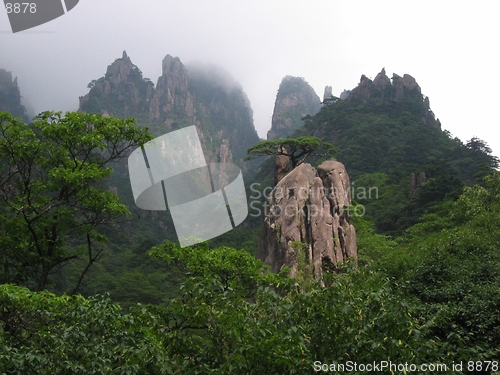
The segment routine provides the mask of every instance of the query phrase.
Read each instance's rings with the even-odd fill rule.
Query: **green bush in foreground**
[[[415,363],[439,359],[438,345],[426,338],[427,326],[412,316],[412,308],[395,292],[384,278],[365,269],[351,269],[342,274],[331,274],[326,279],[328,287],[308,283],[303,286],[301,282],[268,272],[264,265],[246,252],[224,247],[210,250],[204,243],[191,248],[180,249],[177,245],[168,243],[152,249],[151,254],[182,267],[189,276],[181,287],[179,298],[171,300],[167,307],[137,305],[125,312],[105,296],[91,298],[58,296],[45,292],[34,293],[24,288],[7,285],[0,286],[0,367],[5,374],[215,374],[311,374],[314,361],[326,363],[344,363],[350,359],[359,363],[384,360]]]
[[[117,304],[112,303],[108,296],[99,296],[86,299],[81,296],[57,296],[47,292],[31,292],[26,288],[3,284],[0,289],[0,374],[48,374],[168,374],[167,358],[162,353],[161,336],[157,335],[158,324],[155,316],[139,306],[127,313],[123,312]]]

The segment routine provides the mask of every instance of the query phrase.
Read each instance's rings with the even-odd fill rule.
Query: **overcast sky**
[[[475,136],[487,141],[496,156],[500,156],[499,118],[497,112],[500,100],[500,17],[500,1],[378,1],[208,0],[167,1],[163,0],[80,0],[79,4],[64,16],[30,30],[13,34],[5,11],[0,11],[0,67],[16,75],[26,104],[37,112],[50,109],[67,111],[78,109],[78,97],[88,93],[87,85],[91,80],[103,77],[107,67],[126,50],[133,62],[155,83],[161,72],[161,61],[166,54],[177,56],[185,63],[196,60],[218,64],[227,69],[242,86],[251,101],[256,129],[264,139],[270,126],[276,92],[284,75],[304,77],[322,98],[325,85],[332,85],[334,95],[356,86],[362,74],[372,78],[384,67],[389,77],[395,74],[412,74],[430,100],[431,108],[440,120],[443,128],[464,141]]]

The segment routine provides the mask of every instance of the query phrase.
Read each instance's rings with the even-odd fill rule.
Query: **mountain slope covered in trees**
[[[419,217],[435,203],[450,199],[456,199],[464,186],[480,183],[483,176],[498,166],[498,159],[491,154],[491,150],[484,141],[474,138],[464,143],[442,129],[439,120],[435,119],[429,105],[429,98],[422,96],[420,87],[412,77],[405,74],[403,79],[395,74],[391,83],[384,70],[372,81],[363,76],[357,88],[353,89],[345,100],[335,98],[326,103],[316,116],[306,116],[303,127],[296,135],[311,135],[333,144],[337,150],[336,158],[344,163],[353,181],[353,199],[366,207],[367,216],[374,221],[378,230],[388,234],[397,234],[417,222]],[[422,175],[420,182],[412,182],[412,176]]]

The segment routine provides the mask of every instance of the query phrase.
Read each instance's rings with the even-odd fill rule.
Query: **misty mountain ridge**
[[[80,110],[89,113],[99,113],[105,116],[128,117],[136,117],[138,125],[147,126],[155,137],[186,126],[196,125],[200,133],[201,141],[213,162],[233,161],[241,166],[246,149],[259,141],[253,122],[253,114],[249,101],[240,84],[224,69],[213,65],[196,62],[185,66],[178,57],[166,55],[162,62],[162,74],[158,79],[156,85],[148,78],[144,78],[141,71],[124,51],[122,57],[117,59],[107,68],[105,76],[93,81],[89,84],[90,92],[80,99]]]
[[[344,164],[354,183],[360,186],[364,184],[378,185],[380,191],[398,202],[385,202],[382,196],[371,202],[366,202],[367,214],[381,231],[392,233],[416,221],[426,203],[418,203],[414,194],[410,192],[410,176],[426,176],[422,183],[428,186],[447,179],[449,186],[436,188],[433,200],[457,195],[463,184],[470,185],[480,183],[482,176],[499,163],[485,142],[477,138],[464,142],[445,131],[431,109],[429,98],[422,95],[422,91],[415,78],[408,74],[401,76],[394,74],[390,80],[383,68],[372,81],[363,74],[358,85],[350,90],[344,90],[339,97],[333,96],[330,87],[326,87],[322,103],[304,78],[288,76],[284,77],[277,92],[273,120],[269,134],[276,139],[309,135],[331,143],[337,148],[336,158]],[[162,62],[162,74],[155,84],[143,75],[124,50],[122,56],[109,65],[104,76],[89,83],[89,93],[80,98],[80,111],[118,117],[135,117],[139,126],[148,126],[153,135],[158,136],[185,126],[196,124],[208,159],[213,162],[233,162],[244,168],[247,185],[257,181],[263,186],[273,186],[274,160],[263,161],[255,177],[252,172],[258,160],[249,168],[250,163],[242,161],[249,147],[259,142],[253,121],[250,103],[240,84],[223,68],[211,64],[196,62],[184,65],[179,58],[166,55]],[[127,196],[126,172],[120,167],[117,171],[123,181],[110,182],[122,197]],[[389,209],[379,209],[384,205],[391,208],[383,218],[375,210],[381,213]],[[5,75],[11,86],[15,83]],[[413,187],[420,191],[423,186]]]

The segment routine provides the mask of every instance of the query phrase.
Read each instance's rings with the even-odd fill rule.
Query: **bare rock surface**
[[[313,115],[317,113],[321,107],[321,102],[314,90],[303,78],[299,77],[285,76],[279,87],[274,107],[271,128],[268,132],[267,137],[268,140],[282,139],[291,136],[295,130],[299,129],[303,124],[302,118],[307,115]]]
[[[337,161],[331,160],[322,163],[317,169],[307,163],[301,164],[281,179],[269,196],[259,247],[259,258],[269,265],[274,272],[278,272],[284,267],[291,267],[290,276],[294,277],[298,272],[315,277],[321,277],[324,267],[338,267],[349,258],[357,258],[356,236],[354,227],[348,222],[348,212],[344,208],[351,203],[349,177],[343,164]]]

